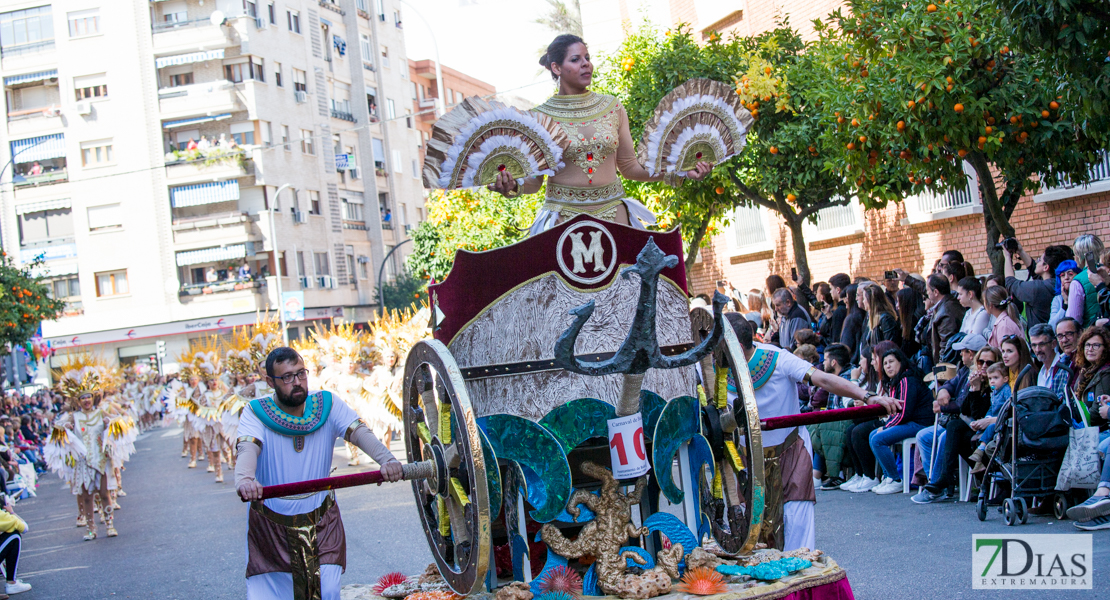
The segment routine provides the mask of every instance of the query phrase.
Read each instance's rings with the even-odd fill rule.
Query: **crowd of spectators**
[[[839,421],[809,426],[814,452],[814,477],[820,479],[820,489],[889,494],[903,491],[902,470],[897,464],[903,440],[914,438],[918,452],[911,470],[918,491],[912,501],[925,504],[954,499],[960,459],[966,460],[973,474],[983,475],[999,440],[994,428],[1006,424],[1004,412],[1021,390],[1040,385],[1073,410],[1075,425],[1100,427],[1098,452],[1104,466],[1099,487],[1084,504],[1069,512],[1080,529],[1110,529],[1110,435],[1107,410],[1110,403],[1110,271],[1110,255],[1097,235],[1083,234],[1069,245],[1051,245],[1035,258],[1013,237],[1000,244],[1005,276],[977,277],[959,250],[945,251],[927,275],[891,270],[879,281],[838,273],[825,282],[788,284],[779,274],[767,277],[765,289],[737,290],[724,279],[716,285],[753,326],[758,341],[784,348],[827,371],[903,402],[903,410],[886,418]],[[815,388],[799,390],[803,411],[843,408],[852,403]]]

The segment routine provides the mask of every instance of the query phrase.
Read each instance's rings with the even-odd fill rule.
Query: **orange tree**
[[[618,95],[628,112],[633,138],[638,139],[663,95],[690,78],[701,77],[732,83],[755,119],[747,138],[747,146],[740,154],[720,166],[703,182],[688,181],[674,190],[661,183],[640,184],[629,182],[626,188],[656,211],[663,226],[679,224],[689,245],[686,264],[688,271],[696,258],[696,250],[716,228],[727,223],[729,211],[741,205],[764,207],[780,215],[791,232],[795,260],[801,281],[809,281],[809,271],[802,226],[807,220],[816,221],[820,209],[846,204],[851,194],[851,182],[824,166],[829,151],[840,151],[820,139],[821,107],[812,101],[811,90],[819,81],[813,76],[815,55],[788,23],[752,38],[730,37],[727,41],[713,33],[703,46],[696,44],[685,26],[661,36],[648,25],[628,36],[619,53],[608,60],[599,73],[598,89]]]
[[[973,166],[980,183],[989,258],[996,273],[1002,272],[1002,255],[995,243],[1015,233],[1009,220],[1021,197],[1041,184],[1082,183],[1089,179],[1089,168],[1096,159],[1106,122],[1081,108],[1068,74],[1055,70],[1042,53],[1018,52],[1004,14],[984,0],[950,0],[945,2],[886,0],[848,0],[849,14],[833,13],[829,25],[817,24],[823,56],[825,89],[820,95],[828,119],[824,136],[847,151],[835,155],[828,167],[848,174],[865,194],[879,203],[929,189],[940,191],[965,182],[961,159]]]
[[[36,332],[42,320],[54,320],[64,307],[64,302],[51,298],[51,288],[31,273],[41,265],[41,260],[37,260],[28,265],[17,265],[7,253],[0,251],[0,352],[6,352],[4,348],[25,344]]]
[[[510,199],[481,188],[432,192],[426,204],[428,218],[413,231],[414,250],[405,260],[407,272],[417,279],[442,281],[450,270],[456,250],[484,251],[508,245],[524,238],[543,199],[542,193]]]

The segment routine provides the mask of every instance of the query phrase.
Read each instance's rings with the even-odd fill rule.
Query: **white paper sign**
[[[641,412],[633,415],[607,420],[610,452],[613,475],[617,479],[628,479],[638,477],[648,472],[651,468],[647,458]]]

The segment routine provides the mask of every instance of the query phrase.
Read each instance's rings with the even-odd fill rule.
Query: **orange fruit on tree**
[[[932,13],[936,12],[938,8],[935,4],[929,4],[926,9],[928,13]]]
[[[769,148],[769,152],[772,154],[778,154],[779,151],[777,147],[776,146],[772,146]]]
[[[787,201],[792,203],[796,201],[796,195],[792,193],[786,195],[786,197]]]
[[[1050,112],[1047,110],[1042,110],[1041,114],[1042,118],[1047,118],[1050,116]]]
[[[988,139],[984,136],[980,136],[978,139],[978,143],[981,144],[985,144],[985,143],[987,140]]]
[[[857,127],[859,126],[859,122],[857,118],[853,118],[851,122],[851,124],[853,127]]]
[[[964,109],[964,106],[960,103],[958,103],[954,105],[954,111],[958,113],[962,113]]]
[[[855,144],[851,142],[848,142],[846,146],[847,150],[854,150],[855,148]]]
[[[989,126],[988,125],[985,129],[986,134],[989,135],[993,132],[993,128]]]
[[[1049,105],[1052,110],[1058,110],[1060,106],[1058,102],[1054,101],[1051,101]]]
[[[859,138],[858,138],[861,143],[865,143],[867,141],[867,137],[865,136],[859,136]]]
[[[723,194],[725,190],[724,189],[723,187],[719,186],[715,188],[715,193],[719,195]]]
[[[1010,119],[1009,118],[1011,124],[1017,124],[1017,123],[1019,119],[1017,116],[1011,116]]]
[[[905,122],[901,120],[897,122],[896,127],[899,132],[901,132],[905,130],[906,126]]]
[[[962,158],[966,156],[968,152],[966,149],[959,149],[957,154]]]
[[[914,100],[910,100],[907,102],[907,106],[909,109],[913,109],[916,105],[915,101]]]

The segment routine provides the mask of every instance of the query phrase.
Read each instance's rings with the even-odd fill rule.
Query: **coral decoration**
[[[716,571],[705,568],[696,568],[687,571],[676,588],[679,592],[703,596],[725,593],[727,589],[723,576]]]
[[[672,587],[671,578],[661,566],[647,571],[640,575],[627,574],[618,580],[613,593],[621,598],[644,600],[669,593]]]
[[[515,581],[498,590],[495,596],[495,600],[532,600],[533,595],[528,585],[522,582]]]
[[[397,572],[392,572],[382,576],[374,586],[372,586],[372,591],[379,596],[386,588],[406,582],[407,578],[404,574]]]
[[[646,476],[637,480],[633,491],[623,495],[619,490],[619,483],[609,470],[591,462],[583,462],[580,468],[582,473],[602,482],[600,493],[596,495],[584,490],[576,490],[568,502],[566,511],[577,519],[580,511],[577,505],[584,504],[595,513],[596,518],[587,524],[574,541],[566,539],[559,530],[550,524],[545,524],[541,531],[542,538],[552,552],[568,558],[576,558],[586,555],[597,556],[596,569],[600,589],[609,594],[615,593],[626,568],[626,556],[620,551],[630,537],[636,538],[646,534],[648,530],[644,527],[637,527],[631,523],[630,506],[639,503],[647,483]]]
[[[673,579],[679,579],[681,571],[679,566],[683,559],[684,555],[684,550],[682,544],[674,544],[669,548],[661,550],[657,553],[657,565],[661,568]],[[694,549],[699,551],[699,548]]]
[[[577,600],[583,594],[583,581],[576,571],[566,566],[558,566],[549,570],[539,582],[539,587],[545,600]],[[570,598],[555,598],[552,594],[562,593]]]

